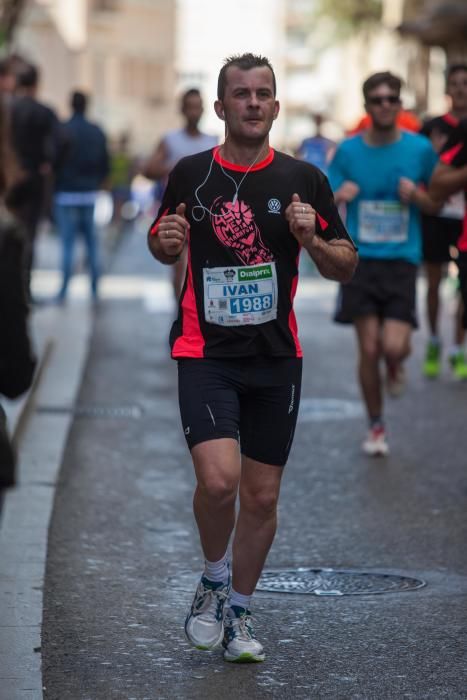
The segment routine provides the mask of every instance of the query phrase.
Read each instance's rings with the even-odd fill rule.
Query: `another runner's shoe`
[[[401,396],[405,389],[406,383],[405,369],[401,363],[397,365],[387,367],[386,386],[388,394],[394,398]]]
[[[196,648],[203,650],[213,649],[221,643],[224,632],[223,623],[225,602],[230,591],[230,578],[228,583],[213,583],[203,576],[196,591],[190,611],[185,622],[185,632],[188,639]]]
[[[387,456],[389,453],[389,447],[386,438],[384,427],[375,427],[370,429],[366,439],[362,444],[362,450],[366,455],[375,457],[382,456]]]
[[[425,358],[423,366],[423,373],[426,378],[436,378],[439,376],[441,369],[441,347],[439,343],[428,342]]]
[[[237,606],[233,606],[227,609],[224,621],[224,637],[223,641],[224,653],[224,659],[229,662],[242,663],[262,662],[266,658],[262,645],[256,640],[252,624],[251,613],[243,608]]]
[[[467,380],[467,363],[465,355],[463,351],[461,351],[454,354],[450,356],[450,363],[452,367],[454,378],[461,380]]]

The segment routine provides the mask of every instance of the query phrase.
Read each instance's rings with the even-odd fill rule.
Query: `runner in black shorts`
[[[446,197],[459,190],[464,191],[464,195],[467,200],[467,118],[459,123],[459,125],[449,138],[444,147],[441,156],[441,162],[434,173],[430,187],[430,191],[434,197]],[[460,289],[463,302],[463,314],[462,318],[463,328],[467,330],[467,209],[464,217],[461,235],[457,243],[459,254],[458,260]],[[467,363],[465,359],[465,349],[461,348],[460,352],[463,361],[458,362],[455,368],[455,376],[461,380],[467,380]]]
[[[422,216],[423,255],[427,284],[426,304],[428,325],[430,333],[423,365],[423,374],[429,378],[436,378],[441,370],[441,343],[438,326],[440,303],[439,291],[446,263],[453,259],[453,250],[457,259],[456,245],[461,233],[465,206],[462,192],[453,194],[437,216]],[[449,112],[426,122],[420,131],[430,138],[435,149],[440,152],[462,118],[467,117],[467,64],[458,64],[448,67],[446,82],[446,94],[451,98],[451,108]],[[466,362],[461,348],[464,337],[461,320],[462,305],[459,301],[459,309],[455,319],[453,346],[450,350],[449,357],[455,376]]]
[[[400,96],[401,80],[388,72],[371,75],[363,85],[365,107],[371,118],[371,127],[339,144],[329,168],[329,177],[338,203],[345,203],[347,211],[346,225],[359,246],[360,261],[352,281],[340,288],[335,320],[342,323],[352,323],[355,328],[359,353],[358,377],[368,416],[369,430],[362,444],[362,451],[369,456],[386,456],[389,450],[383,413],[383,372],[388,393],[395,397],[403,391],[405,377],[403,363],[410,353],[411,332],[416,325],[415,300],[416,270],[421,257],[420,210],[434,213],[438,208],[421,185],[427,186],[438,159],[436,153],[427,139],[419,135],[399,130],[396,118],[401,106]]]
[[[355,248],[341,222],[326,177],[313,166],[273,150],[269,145],[269,131],[279,111],[274,74],[267,58],[246,54],[228,59],[219,73],[216,115],[226,123],[226,142],[219,148],[180,160],[170,176],[160,212],[150,230],[149,247],[155,257],[166,264],[174,263],[187,242],[188,268],[179,304],[179,314],[170,334],[172,357],[178,361],[180,405],[183,429],[191,452],[197,480],[194,509],[206,566],[184,626],[188,639],[198,648],[211,649],[223,640],[224,658],[229,661],[263,661],[263,646],[255,639],[249,610],[250,601],[275,533],[277,504],[282,473],[292,443],[299,404],[302,354],[292,305],[298,280],[298,257],[303,246],[324,276],[342,281],[351,279],[357,260]],[[232,587],[227,550],[233,532]],[[234,509],[238,494],[240,506],[237,517]]]

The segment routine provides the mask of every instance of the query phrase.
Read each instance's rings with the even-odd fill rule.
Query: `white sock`
[[[209,581],[216,582],[220,582],[227,583],[229,575],[228,560],[228,556],[227,551],[223,558],[216,562],[211,562],[205,559],[205,564],[204,575]]]
[[[452,345],[449,352],[449,356],[451,357],[458,354],[462,351],[462,347],[459,345]]]
[[[239,593],[232,588],[229,596],[227,605],[230,607],[235,606],[240,607],[245,609],[249,609],[252,597],[252,595],[244,595]]]

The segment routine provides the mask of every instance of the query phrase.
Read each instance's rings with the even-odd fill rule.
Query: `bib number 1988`
[[[272,305],[272,295],[269,294],[265,295],[252,297],[236,298],[230,300],[230,309],[231,313],[244,313],[254,311],[260,311],[270,309]]]

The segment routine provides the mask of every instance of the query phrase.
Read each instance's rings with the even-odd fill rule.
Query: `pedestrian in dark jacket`
[[[34,65],[25,64],[18,70],[16,78],[17,82],[16,92],[10,106],[10,138],[15,157],[22,174],[10,196],[17,216],[25,226],[25,257],[24,261],[27,285],[29,290],[35,240],[39,222],[44,212],[46,199],[60,147],[60,139],[59,122],[53,110],[37,100],[37,93],[39,85],[39,71]]]
[[[15,170],[12,161],[12,154],[8,153],[5,135],[5,117],[4,110],[0,105],[0,394],[12,399],[16,398],[26,391],[31,385],[36,364],[28,330],[28,316],[29,310],[24,282],[24,267],[23,262],[25,238],[23,225],[5,208],[4,197],[12,183],[6,181]],[[0,491],[15,484],[16,455],[7,430],[5,413],[0,404]]]
[[[87,96],[80,92],[74,92],[71,97],[72,117],[64,126],[64,151],[57,169],[55,201],[55,219],[61,237],[63,254],[62,263],[62,285],[57,299],[62,304],[66,299],[68,285],[72,274],[74,245],[78,233],[83,236],[87,251],[87,259],[91,281],[92,298],[96,301],[99,274],[98,247],[94,221],[94,212],[97,193],[109,173],[109,159],[105,134],[99,127],[86,119]]]

